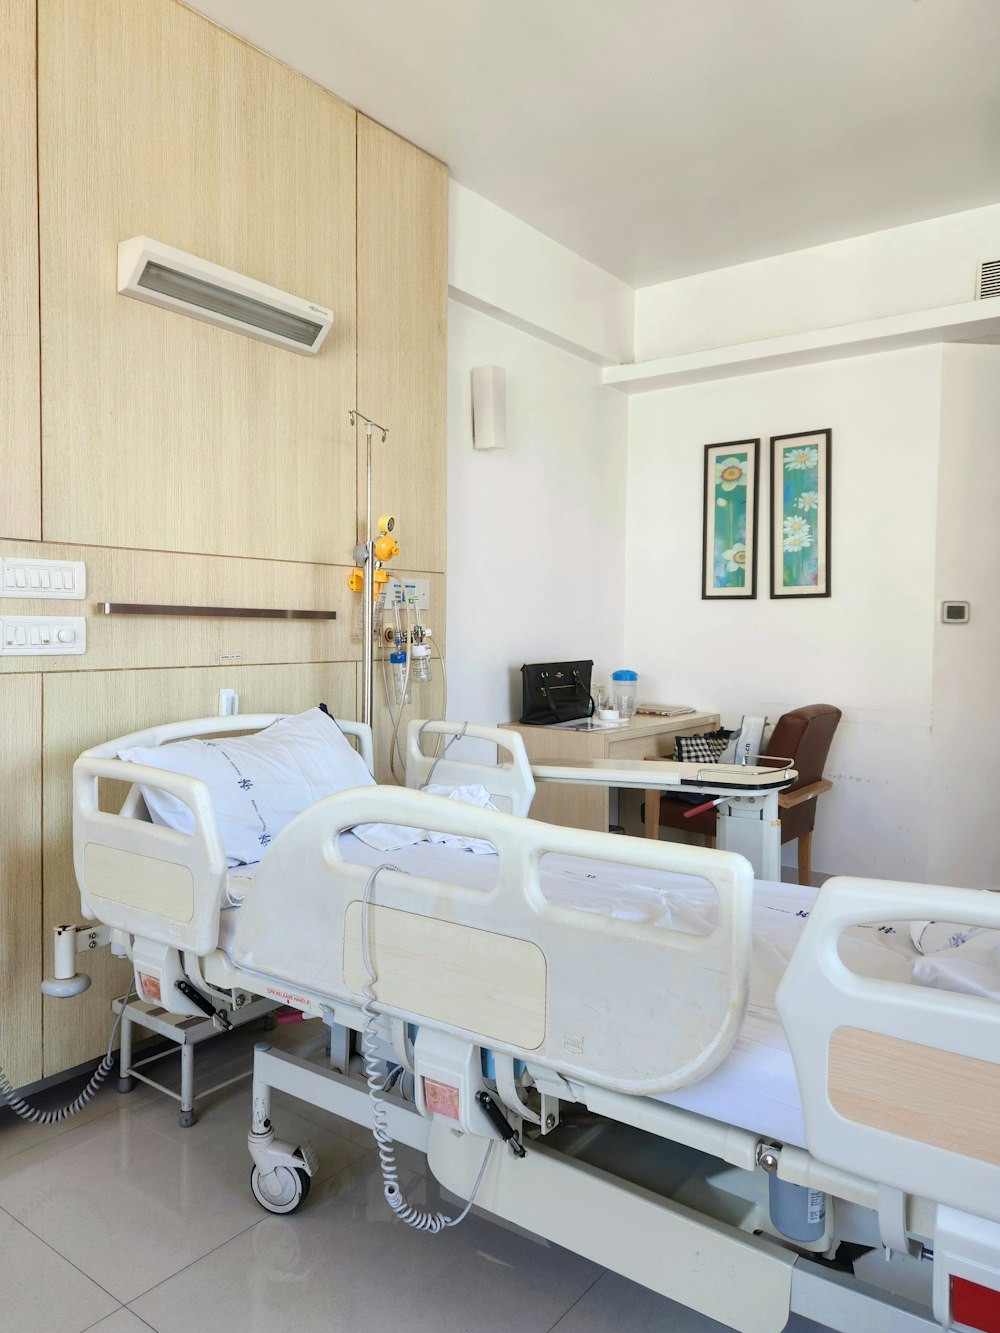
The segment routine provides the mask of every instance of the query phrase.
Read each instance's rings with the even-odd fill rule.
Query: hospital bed
[[[1000,1010],[989,996],[915,985],[910,921],[946,921],[1000,931],[1000,897],[979,891],[854,879],[831,880],[820,893],[753,880],[748,861],[733,853],[554,827],[527,819],[534,783],[517,733],[468,727],[465,734],[497,744],[501,761],[487,766],[424,753],[429,740],[453,739],[460,727],[412,723],[407,738],[407,788],[355,787],[307,808],[282,831],[254,872],[228,867],[213,806],[201,781],[115,757],[130,746],[264,728],[272,716],[176,723],[102,745],[81,755],[74,772],[74,859],[84,912],[133,963],[139,993],[176,1012],[195,1012],[176,983],[195,988],[202,1006],[234,1003],[242,995],[275,999],[327,1023],[331,1055],[324,1065],[261,1044],[255,1053],[250,1144],[253,1192],[268,1209],[290,1213],[304,1198],[316,1164],[309,1147],[279,1140],[269,1109],[277,1088],[362,1124],[371,1123],[370,1097],[357,1075],[368,957],[375,973],[375,1033],[387,1071],[406,1074],[382,1102],[391,1137],[426,1153],[431,1174],[450,1192],[493,1213],[747,1333],[771,1333],[796,1311],[837,1329],[908,1333],[945,1326],[1000,1330]],[[350,829],[368,821],[417,826],[494,845],[494,857],[423,842],[386,854],[365,846]],[[194,815],[187,835],[150,823],[141,788],[170,792]],[[474,808],[415,790],[431,775],[438,784],[482,783],[499,810]],[[118,812],[100,809],[99,784],[110,779],[131,784]],[[370,763],[370,732],[341,723]]]

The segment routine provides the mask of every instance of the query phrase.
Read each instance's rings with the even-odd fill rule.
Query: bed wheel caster
[[[179,1123],[180,1127],[185,1128],[191,1127],[196,1121],[196,1113],[192,1110],[188,1110],[180,1112],[179,1119]]]
[[[273,1031],[277,1026],[277,1019],[274,1013],[272,1012],[265,1015],[263,1019],[263,1031]]]
[[[294,1212],[307,1198],[312,1180],[305,1170],[278,1165],[272,1172],[265,1174],[254,1164],[250,1178],[251,1191],[258,1203],[269,1212],[277,1214],[288,1214]]]
[[[134,1090],[135,1082],[131,1076],[123,1076],[118,1078],[117,1089],[120,1094],[126,1094],[130,1093]]]

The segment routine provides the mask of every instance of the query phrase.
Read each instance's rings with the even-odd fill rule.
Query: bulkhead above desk
[[[717,713],[695,712],[669,717],[637,715],[625,726],[606,730],[576,731],[560,726],[542,726],[512,722],[500,724],[503,728],[517,731],[523,739],[529,762],[535,763],[564,758],[579,760],[606,759],[625,760],[652,757],[673,758],[675,736],[695,734],[716,729],[721,722]],[[606,831],[609,823],[609,792],[607,787],[546,783],[539,786],[531,808],[531,817],[562,826]]]

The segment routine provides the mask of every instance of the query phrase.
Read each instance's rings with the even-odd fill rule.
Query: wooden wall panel
[[[360,658],[360,641],[351,633],[357,598],[346,586],[351,567],[264,561],[0,540],[0,556],[22,556],[85,561],[89,589],[85,601],[19,599],[6,604],[12,614],[79,616],[87,618],[87,651],[84,655],[44,658],[0,657],[0,675],[29,671],[58,672],[177,666],[208,666],[230,661],[248,663],[345,661]],[[106,616],[97,609],[103,601],[189,605],[336,610],[336,621],[316,621]],[[429,623],[442,643],[445,618],[444,575],[431,574]]]
[[[0,1061],[15,1087],[41,1078],[41,996],[38,988],[41,977],[41,873],[40,832],[42,813],[41,750],[41,677],[24,675],[0,680],[0,752],[3,756],[3,793],[0,805],[0,990],[3,1019],[0,1029]]]
[[[358,116],[358,407],[366,415],[390,428],[389,442],[383,446],[376,437],[373,497],[375,515],[387,511],[397,515],[402,569],[444,572],[446,549],[447,317],[447,167],[365,117]],[[364,517],[364,434],[359,430],[359,523]]]
[[[355,112],[326,92],[171,0],[39,0],[39,127],[44,491],[43,534],[47,540],[323,562],[349,560],[355,537],[356,471],[353,434],[347,414],[355,395]],[[295,354],[116,294],[117,243],[141,233],[334,309],[336,325],[316,357]]]
[[[0,347],[4,350],[0,379],[0,456],[4,483],[0,487],[0,536],[40,537],[40,461],[38,285],[35,65],[35,0],[6,0],[0,25],[0,287]]]
[[[336,715],[357,716],[356,665],[346,663],[81,673],[47,676],[44,681],[45,729],[43,767],[44,803],[44,916],[45,966],[50,962],[52,926],[80,918],[79,895],[72,867],[71,820],[72,805],[71,770],[76,757],[86,748],[145,726],[214,713],[220,687],[233,686],[241,693],[241,712],[301,711],[323,700]],[[112,958],[107,950],[100,950],[86,961],[94,983],[88,992],[72,1000],[44,1000],[44,1074],[53,1074],[98,1055],[106,1048],[111,998],[123,993],[129,977],[128,965]]]
[[[350,566],[330,566],[145,551],[0,541],[0,556],[26,556],[83,561],[87,566],[88,592],[84,601],[19,599],[7,605],[18,614],[86,616],[88,645],[85,655],[34,659],[0,656],[0,673],[39,670],[60,672],[135,667],[211,665],[237,657],[245,662],[340,661],[360,655],[360,643],[350,638],[354,596],[347,587]],[[107,617],[97,609],[103,601],[194,606],[264,607],[274,609],[335,610],[336,621],[298,621],[207,618]]]

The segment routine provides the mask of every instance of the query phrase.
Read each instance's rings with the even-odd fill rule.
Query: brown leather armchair
[[[832,787],[832,782],[823,777],[823,769],[833,737],[841,717],[841,710],[830,705],[818,704],[803,707],[782,715],[775,724],[763,754],[775,758],[791,759],[798,774],[797,781],[779,795],[782,844],[797,838],[799,882],[805,886],[811,884],[811,840],[815,822],[817,797]],[[661,827],[702,834],[708,846],[715,846],[716,810],[711,809],[688,818],[684,817],[691,805],[655,791],[646,791],[645,836],[657,839]]]

